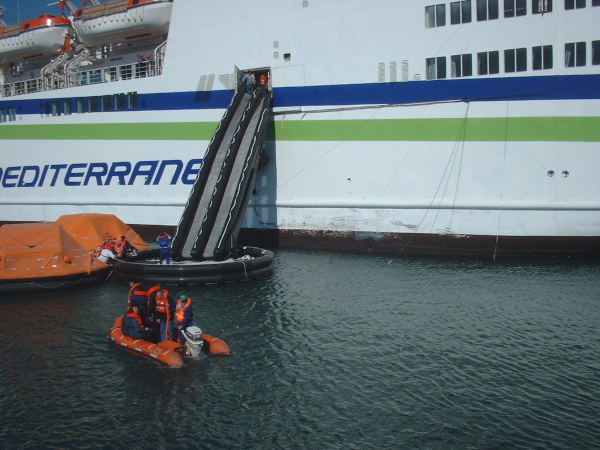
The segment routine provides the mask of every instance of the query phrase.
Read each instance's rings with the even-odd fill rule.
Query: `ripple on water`
[[[361,448],[595,448],[600,439],[600,392],[599,265],[520,260],[497,263],[487,260],[424,258],[394,259],[322,252],[278,251],[274,276],[264,280],[220,286],[170,288],[173,295],[188,294],[193,298],[197,324],[207,333],[223,338],[235,352],[231,357],[202,357],[179,369],[161,368],[113,348],[105,337],[115,318],[123,312],[128,286],[117,283],[63,292],[0,298],[0,446],[7,448],[111,448],[131,445],[132,430],[137,430],[136,446],[158,448]],[[23,316],[23,301],[29,314]]]

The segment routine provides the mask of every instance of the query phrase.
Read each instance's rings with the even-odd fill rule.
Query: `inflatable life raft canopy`
[[[95,258],[61,227],[56,223],[28,223],[25,224],[4,225],[0,227],[0,281],[13,280],[27,280],[60,277],[80,274],[84,275],[95,271],[107,269],[107,265]]]
[[[148,246],[134,230],[114,215],[110,214],[88,213],[65,215],[58,218],[56,222],[60,225],[78,242],[89,251],[101,245],[103,241],[108,241],[112,234],[117,239],[124,235],[137,251],[148,250]]]

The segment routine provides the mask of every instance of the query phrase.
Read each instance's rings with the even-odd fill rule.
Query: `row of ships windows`
[[[88,112],[120,111],[125,110],[136,110],[138,107],[138,96],[137,92],[125,93],[111,95],[76,98],[75,101],[76,113],[80,114]],[[47,116],[71,115],[73,111],[72,106],[72,99],[63,99],[54,101],[41,103],[40,106]],[[17,112],[15,107],[9,107],[0,109],[0,123],[16,121]]]
[[[587,42],[577,42],[565,44],[564,62],[566,68],[586,66],[587,62]],[[527,48],[504,50],[504,73],[510,73],[527,71]],[[497,74],[500,72],[500,51],[495,51],[477,53],[477,75]],[[532,70],[544,70],[553,68],[553,45],[532,47]],[[451,77],[455,78],[473,76],[472,54],[463,54],[450,56],[451,68]],[[446,79],[446,57],[426,58],[426,80]],[[591,58],[592,65],[600,65],[600,40],[591,42],[592,53]]]
[[[465,0],[450,2],[450,25],[472,22],[472,3],[476,2],[476,8],[477,21],[495,20],[499,18],[499,4],[500,0]],[[446,4],[438,4],[425,7],[425,28],[431,28],[438,27],[446,25]],[[527,0],[504,0],[503,4],[504,8],[504,17],[508,18],[520,16],[525,16],[527,13]],[[540,14],[547,13],[552,11],[552,0],[532,0],[532,14]],[[564,0],[564,4],[565,10],[581,9],[587,7],[587,0]],[[600,0],[591,0],[591,6],[600,6]]]

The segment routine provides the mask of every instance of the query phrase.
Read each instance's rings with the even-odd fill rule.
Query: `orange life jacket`
[[[137,296],[140,296],[147,297],[149,304],[149,296],[147,291],[139,290],[137,289],[140,284],[141,283],[136,283],[131,288],[129,292],[128,299],[128,306],[130,303],[132,293]]]
[[[266,86],[267,84],[267,77],[265,75],[261,75],[261,77],[259,79],[259,85],[262,86]]]
[[[145,294],[147,295],[148,299],[148,307],[150,307],[151,295],[161,289],[162,288],[158,285],[150,288]]]
[[[130,302],[132,293],[139,285],[140,287],[140,283],[135,283],[130,289],[128,295],[127,303],[129,306]]]
[[[131,318],[135,318],[141,328],[142,326],[142,321],[139,315],[134,312],[130,312],[132,313],[126,313],[126,316]]]
[[[160,299],[157,295],[156,302],[156,312],[166,314],[168,313],[168,300],[166,296],[160,297]]]
[[[187,309],[191,304],[191,298],[190,300],[189,296],[184,304],[180,299],[177,303],[176,308],[176,313],[175,317],[178,322],[182,323],[185,317],[185,312],[186,314]]]

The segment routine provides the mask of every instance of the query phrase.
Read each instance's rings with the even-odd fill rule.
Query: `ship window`
[[[137,109],[138,107],[138,96],[137,92],[129,92],[127,95],[127,109]]]
[[[471,0],[462,1],[454,2],[450,3],[451,11],[451,24],[470,23],[471,21]]]
[[[89,97],[88,100],[88,111],[91,112],[99,112],[100,108],[100,99],[101,98],[93,96],[95,97]]]
[[[63,100],[63,111],[64,115],[70,115],[72,114],[71,107],[71,100]]]
[[[12,107],[8,108],[8,121],[10,121],[12,122],[16,121],[16,109],[15,107]]]
[[[6,110],[4,109],[0,109],[0,123],[3,123],[7,121]]]
[[[527,70],[527,48],[520,48],[518,49],[510,49],[504,51],[504,57],[505,71],[506,73],[515,72],[521,72]]]
[[[25,25],[24,23],[23,30],[28,30],[30,27],[30,23],[26,23]]]
[[[86,99],[84,98],[77,98],[76,101],[76,110],[77,114],[81,114],[87,112],[86,103]]]
[[[445,15],[445,4],[438,4],[425,7],[425,24],[426,28],[431,28],[436,27],[445,26],[446,22]]]
[[[586,66],[586,42],[578,42],[576,43],[569,43],[565,44],[565,67]]]
[[[549,12],[552,12],[552,0],[532,0],[532,12],[533,14],[537,14]]]
[[[499,51],[492,51],[490,52],[481,52],[477,54],[478,60],[478,75],[499,74]]]
[[[527,0],[504,0],[504,17],[506,18],[518,16],[522,16],[526,15],[527,11]]]
[[[565,0],[565,10],[569,10],[585,8],[586,6],[586,0]]]
[[[59,101],[53,101],[51,105],[52,112],[52,116],[60,116],[61,114],[61,102]]]
[[[436,58],[427,58],[426,61],[427,71],[426,78],[427,80],[444,79],[446,78],[446,57],[438,57]]]
[[[592,6],[600,6],[600,0],[592,0]]]
[[[498,19],[499,15],[498,0],[477,0],[477,20],[482,21]]]
[[[533,70],[542,70],[551,69],[553,66],[553,54],[552,45],[548,45],[544,46],[537,46],[532,48],[532,66]]]
[[[105,95],[101,97],[100,96],[101,107],[101,111],[110,111],[112,108],[112,96],[110,95]]]
[[[592,44],[592,64],[595,65],[600,65],[600,40],[595,40],[597,41],[592,41],[591,46]]]
[[[124,110],[125,108],[125,94],[121,93],[122,94],[115,94],[114,99],[114,108],[116,111],[119,110]]]
[[[472,76],[472,54],[464,54],[462,55],[455,55],[451,56],[451,75],[453,78],[462,77]]]

